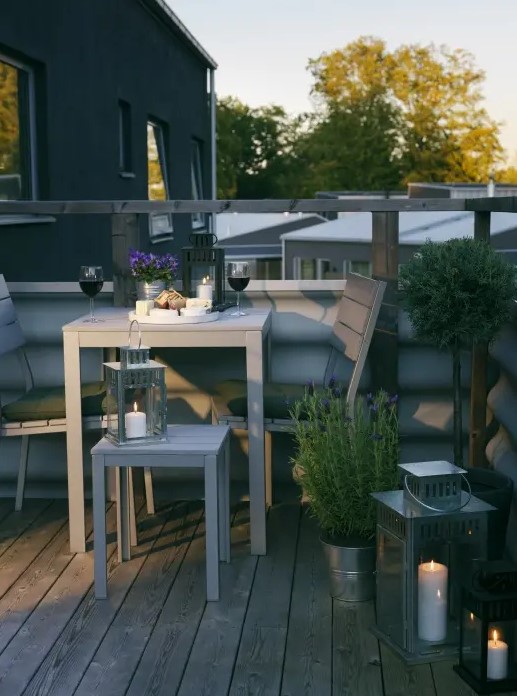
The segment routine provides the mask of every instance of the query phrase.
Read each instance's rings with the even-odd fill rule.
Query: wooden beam
[[[487,386],[488,344],[484,342],[474,344],[472,348],[471,383],[470,410],[469,455],[469,466],[474,467],[482,467],[488,465],[485,453],[486,443],[486,432]],[[490,212],[475,212],[474,217],[474,238],[490,245]]]
[[[466,203],[464,199],[369,199],[362,197],[355,199],[315,199],[219,200],[117,201],[0,201],[0,215],[9,214],[55,215],[78,214],[129,214],[172,213],[178,214],[235,212],[240,213],[307,213],[330,212],[395,212],[464,211]]]
[[[399,240],[399,217],[397,212],[384,212],[372,214],[372,274],[374,278],[385,281],[387,285],[369,353],[369,358],[372,391],[383,389],[392,394],[398,394],[398,262]]]
[[[134,298],[134,279],[130,276],[129,265],[129,250],[132,248],[139,249],[139,235],[138,216],[135,214],[114,214],[112,217],[112,250],[114,306],[129,306]]]

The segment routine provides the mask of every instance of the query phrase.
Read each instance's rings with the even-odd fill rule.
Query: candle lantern
[[[167,427],[167,396],[165,382],[165,367],[149,358],[150,348],[142,345],[140,330],[138,344],[135,348],[131,346],[131,334],[133,326],[139,324],[134,320],[130,323],[128,345],[120,348],[120,362],[104,363],[106,379],[107,403],[107,427],[106,438],[118,445],[140,445],[166,439]]]
[[[373,632],[401,655],[408,663],[428,662],[457,654],[459,645],[461,585],[462,577],[466,564],[474,558],[486,558],[487,540],[487,512],[495,509],[462,489],[462,477],[465,471],[447,462],[424,462],[400,465],[403,478],[403,490],[372,494],[377,502],[377,599],[376,603],[377,623]]]
[[[460,675],[478,694],[489,694],[503,692],[515,692],[517,688],[517,568],[503,561],[491,561],[479,564],[464,584],[462,595],[459,664],[454,668]]]
[[[194,233],[189,238],[192,246],[184,247],[182,252],[183,291],[186,296],[193,297],[200,297],[204,299],[211,299],[214,305],[224,304],[224,276],[225,270],[224,249],[214,246],[217,241],[216,235],[209,233]]]

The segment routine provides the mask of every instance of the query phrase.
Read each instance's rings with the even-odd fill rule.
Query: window
[[[308,280],[329,280],[343,277],[337,273],[337,269],[331,264],[330,260],[321,258],[315,259],[306,259],[298,257],[294,258],[293,271],[293,275],[295,279]]]
[[[32,199],[36,194],[35,169],[34,165],[35,147],[34,142],[33,77],[31,70],[26,67],[0,55],[0,200]]]
[[[119,104],[119,171],[126,174],[133,172],[132,153],[132,129],[131,108],[130,104],[120,99]]]
[[[202,170],[201,143],[197,140],[193,140],[192,143],[191,166],[192,190],[192,200],[204,200],[203,181]],[[201,213],[192,213],[192,229],[204,229],[206,226],[205,214]]]
[[[148,200],[166,200],[170,198],[166,162],[166,154],[164,126],[156,121],[149,121],[147,125],[147,148],[148,170]],[[149,233],[151,242],[158,242],[172,239],[173,227],[171,213],[151,213],[150,218],[150,229]]]
[[[366,261],[348,261],[348,260],[344,262],[344,272],[345,276],[349,273],[355,273],[367,277],[371,277],[372,273],[372,267],[370,262]]]

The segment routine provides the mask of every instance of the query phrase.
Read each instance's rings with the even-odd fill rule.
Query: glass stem
[[[238,291],[237,294],[237,313],[240,313],[240,291]]]
[[[94,299],[92,296],[90,299],[90,321],[94,322]]]

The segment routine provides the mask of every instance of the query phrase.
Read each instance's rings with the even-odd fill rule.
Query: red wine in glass
[[[248,285],[250,279],[249,264],[244,262],[230,262],[227,267],[227,279],[228,283],[233,290],[237,292],[237,311],[232,313],[232,316],[243,316],[247,313],[240,311],[240,292],[244,290]]]
[[[79,284],[82,291],[85,294],[90,298],[90,318],[83,320],[86,322],[94,323],[102,321],[94,316],[94,297],[99,293],[103,286],[103,269],[99,266],[81,266],[80,271]]]

